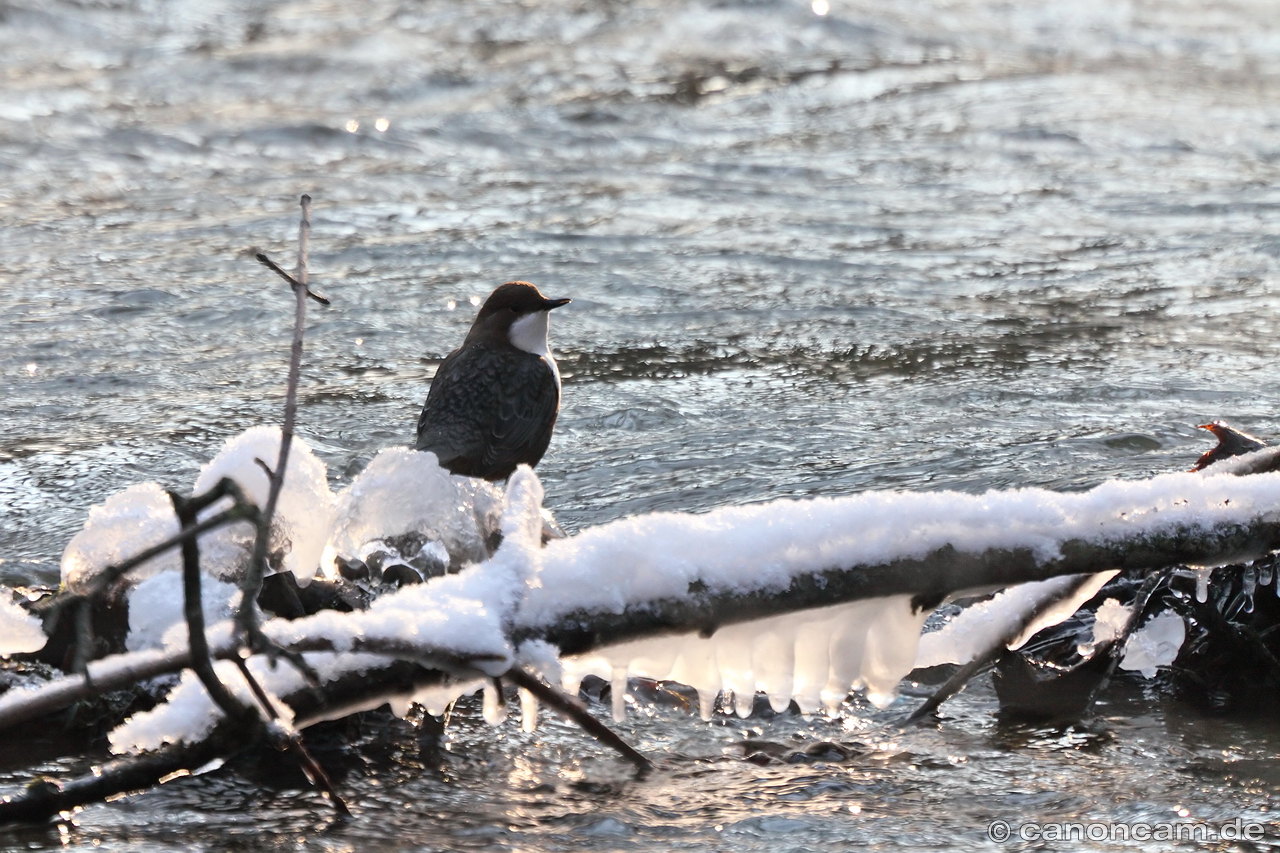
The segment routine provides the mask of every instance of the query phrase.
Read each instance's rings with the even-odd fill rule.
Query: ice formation
[[[1147,678],[1155,677],[1158,667],[1170,665],[1174,662],[1185,639],[1185,625],[1181,616],[1175,612],[1166,610],[1150,620],[1139,630],[1131,634],[1124,648],[1124,656],[1119,664],[1120,668],[1130,671],[1138,671]]]
[[[434,454],[406,448],[383,450],[337,498],[336,519],[322,561],[326,573],[335,573],[334,558],[359,556],[371,543],[412,538],[415,551],[439,541],[448,553],[453,569],[488,558],[487,538],[496,528],[503,497],[501,491],[486,481],[453,475],[439,467]]]
[[[39,651],[46,644],[47,638],[42,629],[41,621],[28,613],[6,596],[0,595],[0,656],[28,653]]]
[[[784,710],[793,699],[806,714],[824,707],[834,713],[852,689],[865,689],[868,700],[883,708],[894,699],[898,683],[913,667],[920,630],[928,611],[912,612],[909,595],[864,600],[728,626],[705,639],[693,633],[611,646],[588,655],[563,659],[563,686],[575,692],[582,677],[592,673],[613,681],[614,719],[622,719],[627,676],[672,680],[694,687],[699,693],[701,714],[709,719],[717,694],[731,695],[738,715],[749,716],[756,692],[765,692],[775,710]]]
[[[162,648],[166,645],[166,633],[176,625],[182,625],[182,639],[186,637],[184,605],[183,577],[180,571],[164,571],[145,579],[130,591],[128,598],[129,632],[126,639],[126,647],[129,651]],[[230,617],[240,593],[236,585],[223,582],[202,573],[201,602],[206,625],[211,625]]]
[[[91,507],[85,526],[65,548],[61,563],[62,585],[74,592],[83,591],[88,583],[103,570],[165,540],[178,532],[178,524],[172,503],[167,493],[156,483],[135,484],[109,497],[103,504]],[[134,580],[144,578],[161,570],[181,568],[177,549],[171,549],[132,570],[128,577]]]
[[[619,613],[626,605],[683,597],[695,581],[713,591],[785,590],[795,577],[834,567],[883,564],[898,559],[921,558],[945,545],[970,554],[993,549],[1027,548],[1044,561],[1060,557],[1060,544],[1069,539],[1103,542],[1188,528],[1208,530],[1215,525],[1280,515],[1280,473],[1239,478],[1179,473],[1138,481],[1108,481],[1087,492],[1059,493],[1037,488],[969,494],[952,492],[871,492],[840,498],[788,499],[719,509],[703,514],[656,513],[613,521],[546,545],[539,587],[530,589],[518,619],[528,626],[551,624],[575,610]]]
[[[921,638],[914,667],[923,668],[944,664],[965,664],[1005,638],[1012,637],[1008,644],[1009,649],[1018,649],[1038,631],[1065,621],[1117,572],[1109,571],[1095,574],[1078,590],[1047,609],[1020,631],[1018,629],[1041,603],[1062,594],[1080,581],[1081,576],[1068,576],[1024,584],[1002,591],[988,600],[971,605],[940,629],[926,634]]]
[[[299,437],[293,436],[285,475],[285,480],[274,514],[269,551],[283,553],[283,569],[292,572],[302,586],[309,583],[318,568],[325,539],[332,525],[335,499],[328,486],[326,467]],[[258,507],[265,507],[270,485],[266,471],[254,460],[260,460],[271,468],[276,465],[282,433],[278,427],[258,426],[228,440],[215,458],[202,469],[194,488],[195,495],[212,489],[224,477],[232,479]],[[235,578],[243,573],[252,551],[254,530],[247,522],[220,528],[201,538],[202,566],[222,578]],[[228,500],[212,507],[204,515],[214,514],[230,505]]]
[[[381,663],[391,651],[431,662],[430,651],[443,651],[455,656],[483,656],[471,669],[494,676],[507,670],[512,654],[506,639],[508,621],[529,578],[536,573],[541,533],[541,485],[527,467],[522,467],[510,479],[501,521],[505,547],[491,561],[425,584],[411,585],[378,598],[368,610],[352,613],[325,611],[292,621],[272,619],[263,628],[271,638],[287,647],[304,639],[328,641],[335,653],[308,653],[307,658],[324,680]],[[154,749],[161,744],[195,740],[208,733],[221,715],[194,676],[188,673],[163,705],[132,717],[110,734],[113,751],[120,752]],[[268,692],[278,696],[303,687],[292,667],[267,668],[254,658],[254,673]],[[458,690],[474,690],[479,681],[434,688],[401,699],[402,713],[413,700],[438,709],[445,696],[456,698]],[[218,664],[219,676],[239,693],[245,684],[233,665]],[[211,645],[216,645],[215,637],[229,637],[230,625],[224,622],[211,631]],[[185,636],[170,632],[165,638],[178,648],[185,648]],[[383,657],[366,653],[372,649],[386,649]]]

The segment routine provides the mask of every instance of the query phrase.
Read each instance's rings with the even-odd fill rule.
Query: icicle
[[[483,694],[483,717],[489,725],[498,726],[506,720],[506,708],[499,691],[493,683],[485,683]]]
[[[1272,581],[1272,565],[1268,562],[1262,564],[1259,568],[1259,575],[1258,584],[1265,587],[1270,585]]]
[[[754,700],[755,682],[751,667],[751,644],[741,635],[742,626],[732,626],[717,634],[713,639],[717,663],[726,695],[726,702],[729,693],[733,693],[735,711],[742,717],[749,717]]]
[[[625,699],[628,671],[626,666],[615,665],[612,669],[611,687],[612,709],[613,720],[618,723],[624,722],[626,718],[626,706]]]
[[[712,691],[704,689],[698,689],[700,717],[704,721],[710,721],[713,715],[718,691]]]
[[[1199,566],[1192,567],[1196,577],[1196,600],[1201,603],[1206,602],[1208,597],[1208,589],[1213,567],[1204,567]]]
[[[536,731],[539,706],[538,700],[534,695],[521,687],[518,692],[521,705],[521,723],[522,731],[527,732]]]
[[[775,630],[763,633],[757,637],[752,650],[752,667],[757,679],[757,687],[766,693],[771,707],[776,714],[786,711],[790,704],[794,683],[794,663],[795,645],[794,634],[782,626]]]

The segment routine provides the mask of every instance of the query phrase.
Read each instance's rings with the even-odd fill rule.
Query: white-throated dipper
[[[1214,421],[1197,427],[1210,431],[1219,441],[1218,445],[1201,456],[1190,470],[1199,471],[1221,460],[1253,452],[1268,447],[1264,441],[1228,425],[1221,421]]]
[[[453,473],[496,481],[506,479],[520,463],[536,466],[548,447],[559,409],[561,381],[547,342],[549,311],[570,302],[568,298],[548,299],[531,283],[513,280],[498,287],[483,304],[461,347],[444,359],[433,380],[417,426],[416,450],[434,452],[441,466]]]

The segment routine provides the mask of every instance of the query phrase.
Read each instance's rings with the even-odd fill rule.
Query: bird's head
[[[546,340],[548,312],[569,303],[569,298],[549,298],[543,295],[535,285],[524,281],[513,281],[500,285],[484,302],[468,335],[467,340],[486,337],[503,337],[522,350],[544,354],[547,348]]]

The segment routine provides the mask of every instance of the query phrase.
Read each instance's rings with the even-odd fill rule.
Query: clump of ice
[[[450,474],[439,466],[434,454],[401,447],[382,451],[337,498],[335,523],[321,562],[331,577],[336,571],[335,559],[357,557],[372,541],[393,542],[411,537],[419,549],[438,541],[448,553],[452,569],[470,563],[480,562],[488,558],[487,539],[497,529],[503,493],[489,482]]]
[[[1132,613],[1131,608],[1122,605],[1117,599],[1107,598],[1095,613],[1092,644],[1094,647],[1117,640],[1122,634]]]
[[[179,571],[165,571],[149,577],[132,589],[128,596],[129,630],[125,644],[129,651],[164,648],[166,644],[166,634],[174,625],[185,624],[183,578]],[[237,586],[217,580],[202,572],[201,601],[206,626],[219,622],[231,616],[240,593]],[[185,626],[181,637],[186,637]]]
[[[326,640],[335,652],[306,655],[324,682],[348,672],[362,671],[387,658],[366,653],[374,651],[439,664],[448,671],[451,660],[472,658],[458,682],[430,688],[396,702],[396,710],[405,713],[410,697],[438,710],[455,697],[489,682],[473,680],[475,675],[499,675],[507,670],[514,655],[506,639],[508,623],[529,578],[536,576],[540,557],[542,487],[531,470],[523,465],[509,480],[500,519],[504,540],[500,553],[486,563],[421,584],[407,586],[379,598],[364,612],[323,611],[297,620],[271,619],[262,628],[270,638],[286,647],[303,641]],[[132,717],[110,734],[113,752],[152,750],[166,743],[191,742],[207,735],[221,715],[197,680],[188,672],[166,701],[152,710]],[[273,695],[286,695],[304,685],[290,666],[268,670],[259,657],[250,662],[265,689]],[[253,701],[243,689],[243,680],[234,667],[219,662],[218,676],[247,702]],[[230,631],[225,621],[211,630],[211,640]],[[179,641],[174,628],[164,638],[171,643]]]
[[[334,497],[328,486],[326,467],[297,435],[292,439],[284,483],[273,520],[269,552],[283,555],[282,570],[292,572],[300,585],[307,585],[315,575],[334,516]],[[268,475],[256,459],[271,467],[276,465],[282,432],[275,426],[258,426],[228,440],[215,458],[203,468],[195,484],[195,494],[201,494],[211,489],[224,477],[232,479],[259,508],[265,507],[270,487]],[[200,538],[202,565],[220,578],[233,579],[243,575],[252,553],[254,530],[251,524],[243,522],[220,528]],[[215,514],[231,505],[229,499],[210,508],[203,516]]]
[[[40,621],[11,600],[7,594],[0,594],[0,656],[7,656],[35,652],[43,648],[47,640]]]
[[[1155,676],[1158,668],[1172,664],[1176,659],[1185,638],[1185,625],[1181,616],[1175,612],[1167,610],[1150,620],[1139,630],[1131,634],[1124,648],[1124,656],[1119,665],[1121,669],[1140,672],[1144,677],[1151,678]]]
[[[971,605],[940,629],[926,634],[921,638],[914,668],[924,668],[944,664],[965,664],[1003,640],[1011,650],[1020,648],[1037,632],[1066,620],[1117,572],[1113,570],[1093,575],[1073,593],[1064,597],[1065,592],[1080,583],[1082,575],[1067,576],[1023,584],[1004,590],[987,600]],[[1031,615],[1046,602],[1058,596],[1064,596],[1031,620]]]
[[[74,592],[85,592],[89,584],[107,567],[117,564],[177,534],[179,527],[172,503],[167,493],[156,483],[144,483],[134,485],[109,497],[103,504],[91,507],[84,527],[65,548],[61,563],[62,585]],[[177,549],[171,549],[133,569],[128,576],[133,581],[163,570],[181,568]]]

